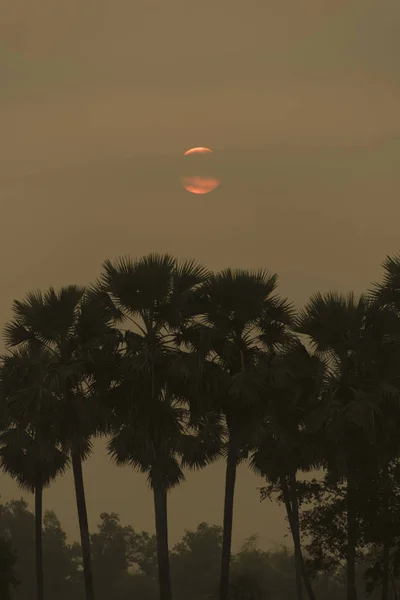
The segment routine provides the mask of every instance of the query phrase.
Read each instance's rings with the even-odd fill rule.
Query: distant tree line
[[[93,578],[98,600],[131,600],[135,598],[143,600],[157,600],[159,595],[157,580],[157,545],[154,533],[134,531],[132,527],[121,524],[118,515],[111,513],[102,513],[96,532],[90,535],[92,556]],[[182,538],[172,549],[170,554],[172,583],[176,600],[202,600],[213,597],[218,586],[222,544],[222,527],[200,523],[195,531],[186,531]],[[268,551],[259,549],[255,535],[246,540],[232,557],[231,592],[233,597],[242,600],[257,598],[278,598],[284,600],[294,600],[295,567],[293,554],[283,547]],[[83,565],[80,545],[76,543],[69,544],[59,521],[54,511],[46,511],[43,521],[43,555],[46,566],[44,582],[44,591],[49,598],[83,600],[85,596],[82,574]],[[12,597],[16,600],[30,600],[35,586],[35,517],[24,500],[13,500],[0,506],[0,534],[13,558],[13,568],[18,585]],[[319,595],[326,600],[341,600],[344,596],[343,573],[333,572],[317,578],[316,583]]]
[[[186,469],[199,469],[222,457],[227,462],[220,555],[214,554],[214,568],[219,561],[217,585],[207,587],[202,598],[254,600],[283,597],[286,592],[257,583],[245,569],[240,579],[231,546],[237,464],[245,462],[266,481],[259,494],[284,505],[295,554],[285,556],[293,568],[288,598],[316,600],[327,598],[327,587],[339,584],[346,600],[360,600],[368,592],[383,600],[398,599],[400,555],[399,464],[400,450],[400,256],[385,259],[383,280],[361,295],[335,293],[315,294],[300,312],[277,293],[277,276],[268,272],[227,269],[214,274],[193,261],[179,261],[170,256],[153,254],[132,261],[129,257],[104,263],[99,279],[87,287],[73,285],[30,293],[12,306],[13,316],[3,329],[7,349],[0,366],[0,464],[24,488],[35,494],[34,542],[35,572],[30,589],[35,587],[37,600],[53,598],[48,589],[50,556],[45,551],[46,522],[43,518],[43,490],[60,474],[72,466],[81,544],[74,547],[76,571],[67,581],[83,580],[85,600],[99,600],[113,577],[109,559],[100,557],[108,543],[89,532],[82,466],[96,436],[106,436],[110,458],[117,464],[127,464],[146,475],[154,497],[155,533],[151,563],[152,575],[141,564],[132,593],[141,599],[154,592],[155,576],[160,600],[178,599],[176,551],[170,551],[168,539],[168,492],[184,480]],[[5,535],[0,548],[4,590],[22,590],[13,569],[13,537]],[[192,573],[190,597],[199,591],[204,578]],[[115,514],[102,519],[102,528],[119,526]],[[317,480],[308,480],[301,474],[318,470],[324,474]],[[259,562],[268,573],[272,567],[268,552]],[[133,581],[128,572],[126,586]]]

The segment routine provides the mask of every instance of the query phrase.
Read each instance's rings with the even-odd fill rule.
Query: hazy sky
[[[280,274],[281,292],[301,306],[314,291],[363,289],[379,277],[381,260],[399,250],[400,188],[400,3],[396,0],[234,0],[170,1],[132,0],[1,0],[0,33],[0,231],[0,321],[8,319],[11,302],[33,288],[88,282],[98,275],[102,260],[126,254],[136,257],[155,250],[198,259],[210,268],[262,266]],[[137,529],[154,530],[151,496],[142,477],[108,463],[102,443],[84,468],[91,528],[95,526],[102,511],[114,511]],[[222,523],[224,464],[219,464],[193,476],[170,496],[171,542],[201,521]],[[257,530],[264,545],[285,541],[283,513],[271,504],[260,504],[256,488],[263,483],[241,467],[238,479],[234,534],[235,545]],[[213,147],[223,178],[221,188],[206,196],[194,196],[183,190],[178,179],[180,158],[186,148],[197,145]],[[71,473],[46,491],[45,504],[55,509],[70,537],[79,537]],[[13,481],[0,473],[0,492],[3,500],[20,495]]]

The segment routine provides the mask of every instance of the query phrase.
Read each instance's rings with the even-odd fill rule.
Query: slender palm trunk
[[[301,565],[304,584],[306,589],[309,600],[316,600],[316,598],[311,582],[309,575],[307,571],[303,555],[301,554]]]
[[[300,535],[299,514],[295,473],[291,477],[290,492],[286,481],[283,476],[280,478],[288,519],[292,535],[295,553],[295,558],[296,578],[298,594],[300,589],[299,576],[299,572],[301,574],[309,600],[316,600],[316,598],[309,576],[307,572],[301,547]]]
[[[219,600],[228,600],[229,594],[229,584],[230,570],[231,550],[232,536],[233,518],[234,496],[236,478],[238,451],[236,442],[230,432],[230,436],[228,444],[228,450],[226,466],[225,492],[224,503],[223,532],[223,538],[221,564]]]
[[[383,555],[382,557],[383,561],[382,594],[382,600],[388,600],[389,596],[390,563],[390,551],[392,543],[390,532],[390,496],[389,466],[386,462],[382,471],[383,485],[383,502],[384,524]]]
[[[299,514],[296,479],[295,473],[290,474],[290,486],[284,476],[280,476],[280,482],[289,523],[290,528],[292,535],[294,547],[297,596],[298,600],[302,600],[303,594],[302,582],[303,581],[309,600],[317,600],[309,577],[305,565],[302,553],[300,535]]]
[[[309,600],[316,600],[316,598],[307,572],[301,547],[300,528],[299,508],[297,490],[297,484],[295,471],[290,474],[290,492],[294,532],[294,546],[297,547],[297,552],[300,569]]]
[[[296,483],[290,476],[290,486],[289,488],[291,500],[292,514],[293,529],[292,533],[294,545],[294,549],[296,570],[296,580],[297,596],[298,600],[303,600],[303,588],[302,565],[302,556],[300,539],[298,505],[297,496]]]
[[[396,581],[394,578],[392,573],[390,573],[390,577],[391,585],[393,593],[392,596],[393,600],[398,600],[398,595],[397,590]]]
[[[346,562],[346,600],[357,600],[357,594],[355,578],[357,534],[356,507],[355,492],[355,476],[350,468],[347,478],[347,539]]]
[[[160,600],[172,600],[172,594],[170,568],[169,554],[168,537],[167,502],[167,492],[163,483],[154,481],[153,486],[155,517],[157,548],[158,568],[159,590]]]
[[[388,600],[389,596],[389,587],[390,567],[389,562],[390,564],[390,542],[385,538],[383,548],[383,563],[382,586],[382,593],[381,600]]]
[[[294,515],[294,508],[292,504],[292,494],[290,493],[288,483],[283,475],[280,479],[287,515],[293,540],[294,549],[296,584],[296,590],[297,600],[303,600],[302,573],[302,560],[300,542],[300,537],[296,529],[296,525]]]
[[[37,600],[43,600],[44,596],[43,587],[43,562],[42,539],[42,520],[43,506],[42,502],[43,492],[43,488],[41,484],[38,484],[35,489],[35,548],[36,570]]]
[[[90,542],[86,503],[82,467],[82,462],[80,456],[76,453],[71,453],[76,499],[80,532],[82,553],[86,600],[95,600],[93,581],[91,558]]]

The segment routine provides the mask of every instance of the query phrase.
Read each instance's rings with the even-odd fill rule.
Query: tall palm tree
[[[22,351],[4,357],[0,371],[0,383],[3,420],[0,436],[0,464],[3,470],[18,482],[19,486],[35,494],[35,541],[37,600],[43,600],[44,589],[43,584],[42,533],[42,501],[43,491],[57,476],[65,471],[68,465],[68,456],[63,452],[53,434],[51,426],[54,415],[54,405],[49,404],[51,393],[43,387],[43,369],[48,358],[45,353]]]
[[[91,367],[93,352],[104,343],[105,338],[113,331],[109,328],[110,314],[94,295],[86,292],[83,287],[72,285],[61,288],[58,292],[51,288],[45,293],[37,292],[30,292],[23,301],[14,301],[13,307],[14,318],[5,327],[5,340],[8,347],[28,348],[33,351],[46,350],[48,354],[45,377],[55,403],[53,426],[64,450],[70,454],[73,471],[82,550],[86,596],[87,600],[94,600],[87,512],[82,469],[82,463],[91,452],[91,436],[105,426],[103,420],[105,416],[98,398],[91,393],[92,371]]]
[[[372,299],[362,294],[357,300],[352,292],[346,296],[336,293],[329,293],[325,295],[317,294],[312,297],[299,316],[296,328],[300,333],[308,335],[315,352],[328,360],[328,377],[321,401],[316,408],[313,419],[315,428],[323,431],[328,470],[340,479],[346,479],[347,525],[347,546],[346,569],[347,600],[357,600],[355,573],[358,530],[357,521],[357,486],[365,454],[372,444],[380,444],[385,434],[385,406],[390,402],[399,403],[399,393],[397,367],[398,355],[396,339],[399,332],[399,318],[390,307],[380,306]]]
[[[310,600],[315,600],[315,595],[305,568],[301,547],[300,536],[298,488],[296,475],[298,471],[308,471],[319,466],[318,440],[307,432],[305,425],[307,416],[315,405],[323,383],[325,365],[318,357],[311,355],[302,343],[295,339],[288,344],[278,360],[281,365],[276,367],[279,373],[268,393],[268,405],[266,414],[261,424],[261,434],[251,455],[250,466],[258,474],[266,478],[282,495],[293,540],[295,560],[297,596],[298,600],[303,599],[303,580]]]
[[[387,418],[386,428],[386,434],[384,438],[384,446],[381,450],[380,456],[384,457],[384,465],[382,474],[382,478],[384,485],[384,502],[386,509],[386,523],[387,535],[384,536],[383,557],[383,575],[382,600],[388,600],[389,595],[390,559],[390,548],[393,529],[390,526],[391,517],[389,501],[390,491],[388,483],[389,481],[389,464],[392,458],[396,459],[400,456],[400,452],[398,436],[398,426],[399,414],[393,414],[393,405],[386,409]],[[380,306],[391,309],[399,318],[400,314],[400,255],[396,255],[392,257],[387,256],[382,266],[384,270],[382,281],[374,285],[371,295],[375,302]],[[395,341],[397,346],[399,340],[398,331],[394,330]]]
[[[210,334],[207,341],[210,359],[219,363],[224,372],[222,387],[216,400],[215,409],[223,414],[227,424],[226,469],[223,529],[223,541],[219,598],[223,600],[228,600],[234,497],[237,465],[241,457],[241,446],[244,442],[244,432],[249,430],[250,424],[259,418],[262,411],[262,379],[257,371],[256,365],[263,347],[275,351],[287,338],[292,316],[292,308],[287,302],[275,294],[277,283],[277,276],[262,270],[255,272],[228,269],[209,276],[201,288],[202,312],[201,322],[204,332]]]
[[[44,595],[43,578],[42,535],[42,523],[43,509],[42,505],[43,491],[57,476],[65,471],[67,466],[67,457],[61,449],[48,442],[47,434],[35,426],[22,430],[17,425],[0,434],[0,462],[1,468],[15,479],[21,488],[35,494],[35,548],[36,566],[37,600],[43,600]]]
[[[161,600],[171,600],[172,594],[169,562],[167,516],[167,491],[182,480],[183,473],[176,457],[183,455],[182,442],[197,443],[192,432],[187,431],[186,426],[193,425],[180,397],[182,376],[189,363],[188,358],[176,345],[177,334],[190,324],[199,312],[198,301],[195,292],[207,275],[207,270],[192,261],[180,262],[169,255],[152,254],[134,261],[128,258],[104,262],[102,273],[96,287],[96,293],[115,315],[116,322],[131,328],[124,332],[125,351],[119,366],[115,381],[107,395],[112,408],[113,418],[113,436],[109,447],[111,455],[120,463],[127,462],[148,475],[154,494],[157,539],[160,595]],[[211,460],[213,452],[206,454],[199,460]]]
[[[125,381],[121,386],[115,388],[112,401],[115,407],[115,415],[111,428],[113,432],[108,447],[111,458],[119,465],[129,464],[138,471],[147,475],[148,482],[153,492],[159,574],[160,599],[172,599],[169,556],[167,507],[167,495],[170,490],[185,480],[184,468],[202,468],[221,456],[220,428],[218,423],[211,423],[197,421],[196,425],[191,425],[189,411],[183,407],[181,402],[165,391],[158,402],[151,401],[143,392],[143,386],[136,387],[131,381]],[[116,399],[116,395],[120,395],[120,401]],[[129,400],[129,409],[125,404]]]

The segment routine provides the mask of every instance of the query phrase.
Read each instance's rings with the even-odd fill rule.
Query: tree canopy
[[[22,500],[0,505],[0,583],[3,593],[27,600],[36,588],[36,600],[79,598],[87,600],[142,598],[213,600],[330,599],[360,600],[367,597],[398,600],[400,586],[400,255],[384,260],[382,280],[359,295],[334,291],[314,293],[300,311],[278,292],[278,275],[265,269],[253,270],[228,268],[214,273],[194,261],[153,253],[143,257],[106,260],[97,279],[85,286],[71,285],[28,293],[12,305],[12,319],[4,326],[5,353],[0,362],[0,467],[35,496],[34,516]],[[122,525],[116,513],[101,513],[97,532],[89,532],[85,493],[84,464],[96,435],[106,437],[109,459],[144,473],[153,492],[155,533],[134,531],[129,525]],[[255,536],[247,539],[239,550],[232,548],[237,466],[243,462],[260,476],[260,487],[248,492],[284,505],[293,551],[259,549]],[[170,549],[167,501],[174,488],[184,482],[187,469],[203,469],[216,460],[226,461],[224,496],[221,500],[221,524],[201,524]],[[49,484],[71,466],[73,471],[80,541],[69,544],[54,512],[42,513],[42,496]]]

